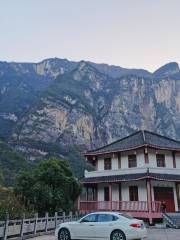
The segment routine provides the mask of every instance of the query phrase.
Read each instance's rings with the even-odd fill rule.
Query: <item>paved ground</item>
[[[148,240],[180,240],[180,229],[176,230],[177,229],[148,229]],[[34,240],[55,240],[54,236],[47,235],[47,236],[38,237],[31,239]]]

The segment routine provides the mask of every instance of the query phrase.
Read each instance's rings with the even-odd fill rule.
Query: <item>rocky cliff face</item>
[[[39,156],[45,156],[53,152],[63,155],[71,147],[82,150],[82,149],[98,147],[127,135],[138,129],[145,129],[154,131],[180,140],[180,70],[177,63],[171,63],[164,66],[153,73],[144,70],[128,69],[102,64],[97,64],[83,61],[78,63],[65,60],[55,59],[49,59],[37,64],[0,63],[0,119],[2,128],[8,130],[6,134],[8,139],[18,148],[33,159]]]
[[[34,139],[47,142],[59,142],[66,145],[83,145],[90,148],[99,146],[110,142],[126,135],[133,131],[144,128],[149,130],[161,132],[161,133],[172,137],[179,138],[180,130],[180,81],[173,79],[173,75],[178,73],[179,69],[174,70],[174,65],[169,64],[169,70],[165,67],[165,71],[160,70],[162,78],[158,72],[158,79],[156,76],[157,72],[150,77],[144,77],[133,74],[124,75],[119,78],[114,78],[102,73],[89,63],[81,62],[76,69],[71,72],[58,77],[45,91],[35,106],[18,124],[19,127],[14,134],[15,138],[20,140],[27,139]],[[169,72],[168,78],[165,76]]]

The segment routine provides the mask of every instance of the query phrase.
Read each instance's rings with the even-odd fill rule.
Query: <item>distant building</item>
[[[162,217],[161,208],[162,201],[165,201],[167,212],[174,212],[179,210],[180,202],[180,142],[174,140],[148,131],[138,131],[138,132],[98,149],[91,151],[85,153],[87,160],[95,166],[96,170],[91,172],[85,171],[85,176],[82,182],[84,187],[79,205],[80,211],[84,213],[95,211],[123,211],[131,213],[135,217],[147,219],[152,223],[153,219],[157,219]]]

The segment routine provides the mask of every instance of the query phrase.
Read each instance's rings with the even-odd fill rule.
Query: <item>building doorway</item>
[[[165,201],[166,203],[166,211],[169,212],[175,212],[174,194],[173,188],[171,187],[154,187],[154,197],[155,201]]]

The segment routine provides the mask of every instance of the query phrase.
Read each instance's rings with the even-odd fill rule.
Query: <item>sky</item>
[[[128,68],[142,68],[153,71],[166,63],[173,61],[180,63],[180,0],[0,0],[0,61],[6,61],[29,62],[38,62],[46,58],[51,58],[55,57],[78,61],[81,60],[88,60],[99,63],[107,63],[112,65],[116,65]]]

